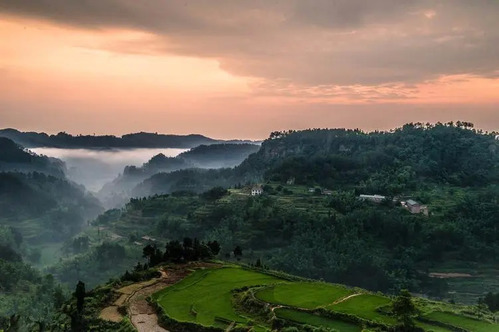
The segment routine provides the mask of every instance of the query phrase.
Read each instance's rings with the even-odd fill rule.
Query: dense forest
[[[473,187],[496,183],[499,181],[498,159],[499,160],[498,144],[493,133],[488,134],[473,129],[469,122],[444,123],[431,124],[411,123],[389,132],[376,132],[366,133],[359,130],[335,129],[314,129],[296,132],[272,133],[271,137],[263,142],[259,151],[249,156],[242,164],[231,171],[223,170],[208,173],[201,171],[186,170],[170,174],[160,174],[147,180],[135,190],[136,195],[160,194],[178,190],[205,191],[207,187],[216,185],[216,177],[222,186],[267,180],[284,181],[293,177],[297,184],[320,185],[330,188],[355,188],[365,191],[394,195],[423,188],[428,184],[446,184],[461,187]]]

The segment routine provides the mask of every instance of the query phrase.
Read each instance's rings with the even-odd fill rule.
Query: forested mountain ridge
[[[408,124],[393,131],[365,133],[359,130],[335,129],[318,129],[293,132],[276,132],[263,142],[259,151],[251,155],[232,171],[222,170],[211,172],[208,180],[206,172],[180,171],[173,174],[159,174],[147,180],[136,188],[135,193],[144,196],[169,192],[176,190],[193,190],[201,192],[211,185],[217,185],[216,178],[221,178],[219,185],[228,186],[240,183],[268,180],[285,181],[293,177],[298,184],[316,184],[331,188],[340,185],[354,187],[362,191],[383,193],[389,195],[396,195],[408,190],[414,190],[424,182],[453,184],[459,186],[478,186],[499,182],[499,141],[495,140],[494,134],[488,134],[472,129],[472,124],[459,122],[455,123],[430,125],[416,124]]]
[[[36,171],[45,173],[60,177],[64,177],[65,167],[64,163],[57,159],[44,156],[40,156],[23,149],[23,148],[10,139],[4,137],[0,137],[0,172],[10,171],[23,172],[31,172]]]
[[[29,132],[21,132],[15,129],[0,129],[0,136],[6,137],[26,147],[43,147],[66,148],[85,148],[89,149],[96,148],[190,148],[204,144],[210,144],[226,142],[210,138],[198,134],[182,135],[169,135],[143,132],[128,134],[119,137],[111,135],[98,136],[94,135],[79,135],[75,136],[64,132],[61,132],[55,135],[49,135],[45,133]],[[244,141],[226,141],[229,143],[246,142]]]
[[[357,181],[376,182],[383,177],[387,183],[376,183],[382,187],[387,187],[389,183],[398,183],[402,180],[409,184],[419,178],[440,182],[445,182],[463,186],[472,185],[482,185],[495,180],[499,180],[499,143],[492,134],[485,134],[472,129],[472,124],[453,123],[432,125],[409,124],[390,132],[379,132],[365,133],[359,130],[336,129],[332,130],[322,129],[282,133],[275,133],[263,143],[260,152],[247,159],[239,168],[244,171],[258,170],[265,173],[267,177],[295,177],[298,182],[304,183],[311,180],[321,182],[326,185],[345,176],[355,176]],[[349,179],[350,184],[356,180]]]

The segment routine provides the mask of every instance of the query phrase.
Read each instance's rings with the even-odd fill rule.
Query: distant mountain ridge
[[[198,134],[180,135],[149,133],[143,132],[127,134],[120,137],[109,135],[102,135],[98,136],[90,135],[79,135],[75,136],[64,132],[61,132],[55,135],[49,135],[45,133],[31,132],[22,132],[18,130],[10,128],[0,129],[0,137],[6,137],[27,148],[40,147],[67,148],[80,148],[95,149],[120,148],[190,148],[205,144],[206,145],[218,143],[249,143],[250,141],[229,140],[227,141],[214,139]]]
[[[64,163],[58,159],[38,155],[26,150],[21,146],[10,139],[4,137],[0,137],[0,172],[10,171],[27,173],[36,171],[59,177],[64,177],[65,169]]]

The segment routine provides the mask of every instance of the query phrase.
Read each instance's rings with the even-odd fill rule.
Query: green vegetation
[[[284,304],[300,308],[314,309],[318,307],[330,305],[336,301],[353,293],[352,290],[340,285],[335,285],[323,283],[311,282],[295,282],[293,283],[284,283],[269,287],[266,288],[256,294],[256,297],[261,300],[269,303],[278,304]]]
[[[447,324],[451,327],[456,327],[465,329],[469,331],[478,332],[494,332],[499,330],[499,325],[490,323],[484,321],[472,318],[468,318],[463,316],[448,312],[441,312],[435,311],[423,317],[429,320],[443,323]]]
[[[231,267],[212,270],[199,270],[194,272],[188,277],[171,287],[166,288],[153,296],[153,299],[159,303],[164,309],[166,314],[170,317],[181,322],[194,322],[202,325],[223,327],[227,325],[221,322],[218,318],[243,324],[248,323],[249,319],[236,313],[232,305],[232,290],[243,287],[263,285],[280,281],[274,277],[259,273],[238,268],[229,268]]]
[[[308,313],[290,309],[279,308],[275,310],[276,317],[298,323],[303,324],[320,327],[331,328],[340,332],[360,332],[362,329],[358,326],[350,323],[337,320],[331,319]]]
[[[449,304],[432,302],[419,298],[413,302],[409,293],[403,291],[396,299],[358,289],[349,289],[339,285],[326,284],[322,282],[289,281],[293,277],[284,275],[278,277],[274,272],[259,269],[250,270],[234,265],[226,265],[219,268],[198,269],[181,281],[154,294],[151,299],[159,305],[164,316],[162,320],[168,329],[169,324],[177,324],[175,328],[187,327],[191,330],[202,330],[195,325],[181,325],[185,324],[199,324],[206,328],[211,327],[225,329],[229,326],[243,328],[253,324],[257,330],[290,330],[293,325],[300,331],[312,331],[317,328],[329,328],[341,331],[360,331],[364,328],[368,327],[382,331],[400,331],[423,331],[448,332],[458,328],[462,331],[479,332],[489,332],[499,327],[485,320],[484,312],[467,307],[460,307]],[[446,307],[455,313],[445,313],[438,311],[437,307]],[[324,306],[329,301],[331,296],[335,299],[332,304]],[[464,316],[474,314],[473,318]]]
[[[329,305],[325,308],[335,311],[357,316],[361,318],[385,324],[394,324],[396,320],[392,317],[389,317],[378,312],[379,308],[390,305],[391,301],[389,298],[383,296],[371,294],[361,294],[349,298],[336,304]]]

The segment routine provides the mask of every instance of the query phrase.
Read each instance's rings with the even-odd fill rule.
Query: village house
[[[426,205],[422,205],[416,201],[411,199],[410,199],[405,202],[401,202],[401,205],[411,212],[411,213],[415,214],[420,213],[424,213],[422,214],[427,215],[429,214],[428,209]]]
[[[376,203],[380,203],[387,198],[386,197],[386,196],[379,195],[375,194],[376,195],[371,195],[361,194],[359,197],[360,200],[366,201],[371,201]]]
[[[322,195],[326,195],[328,196],[332,195],[333,192],[332,191],[327,189],[323,189],[322,191]]]
[[[288,184],[286,185],[294,185],[295,183],[295,178],[293,177],[291,178],[289,178],[286,183]]]
[[[263,190],[262,186],[258,185],[257,186],[253,186],[251,190],[251,195],[253,196],[257,196],[263,194]]]

